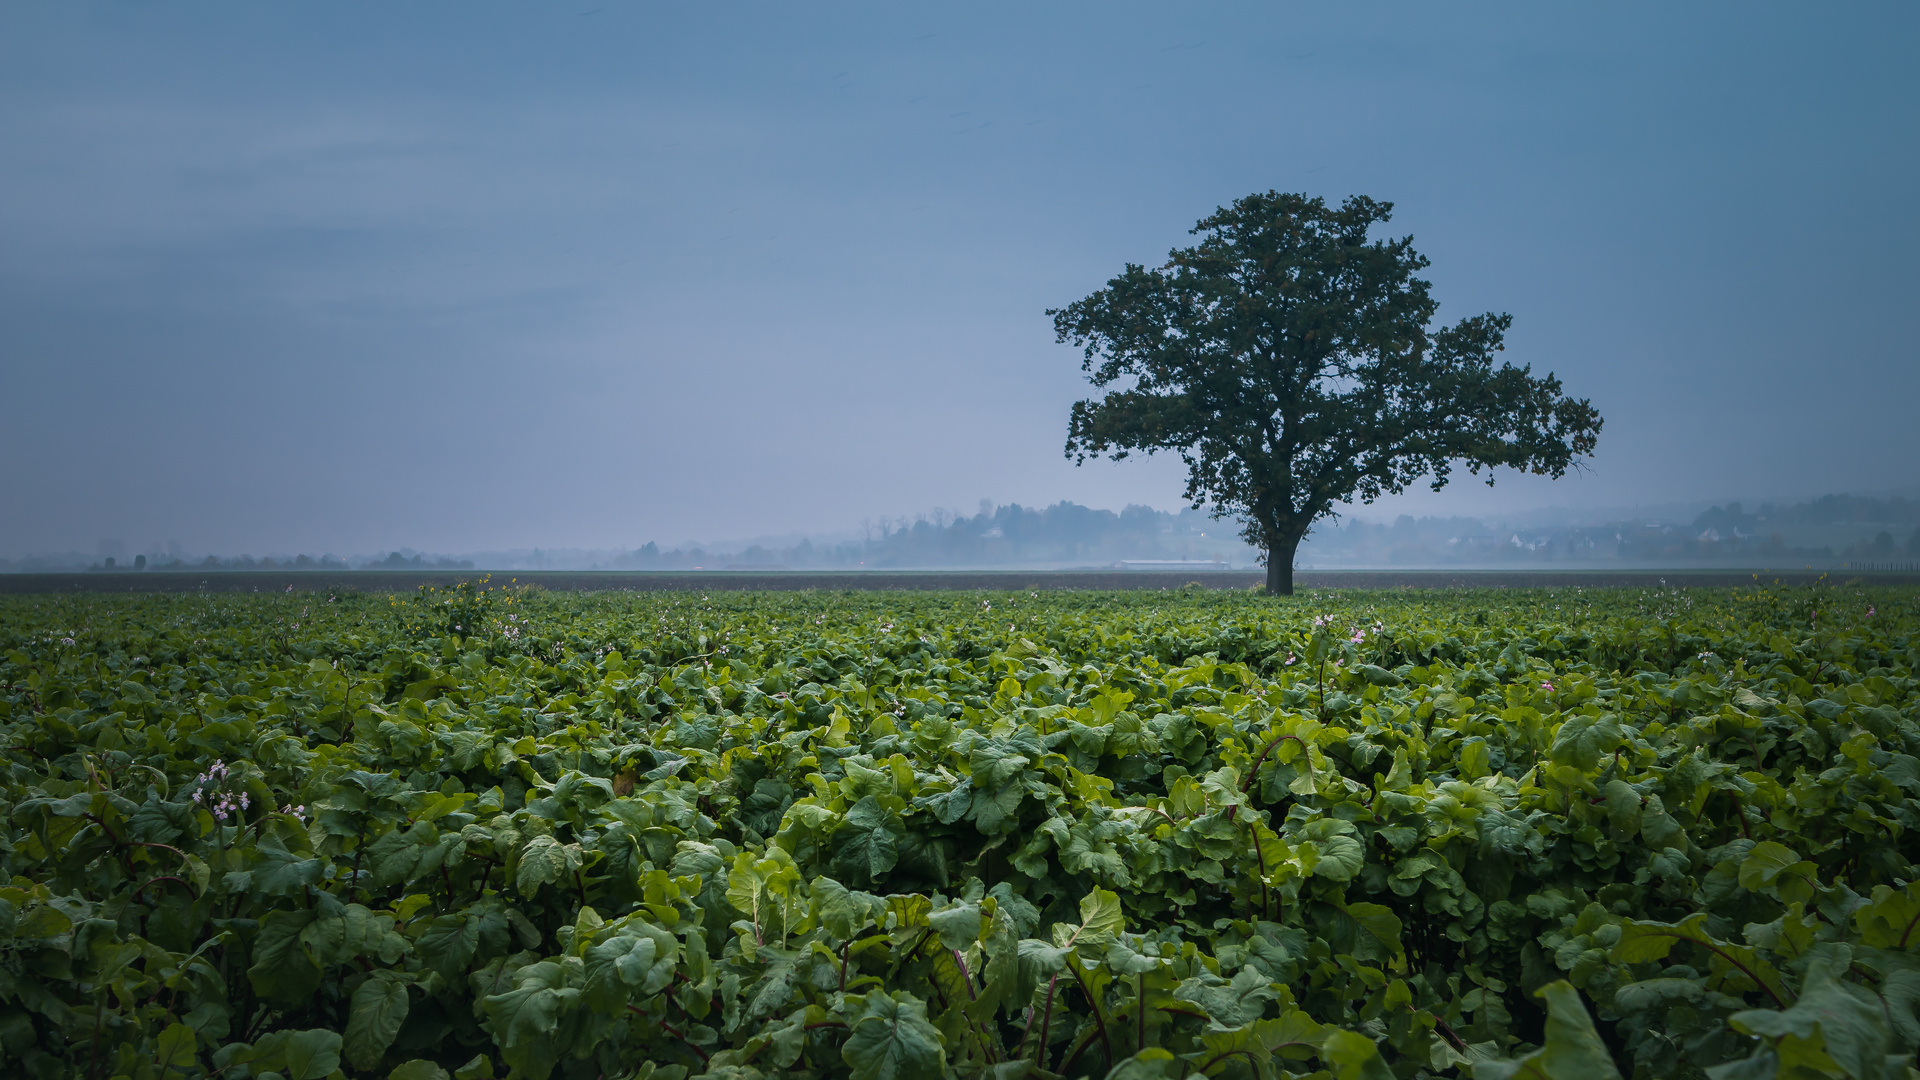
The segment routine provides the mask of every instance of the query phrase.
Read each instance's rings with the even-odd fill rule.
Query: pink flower
[[[1550,692],[1554,690],[1553,684],[1549,681],[1543,681],[1540,686],[1545,690]]]

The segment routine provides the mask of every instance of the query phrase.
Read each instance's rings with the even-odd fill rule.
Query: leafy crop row
[[[1920,605],[1911,591],[1842,589],[1321,595],[1279,602],[1239,594],[569,595],[466,586],[417,596],[41,597],[0,600],[0,812],[0,1069],[37,1078],[473,1078],[1031,1077],[1920,1077],[1920,694]]]

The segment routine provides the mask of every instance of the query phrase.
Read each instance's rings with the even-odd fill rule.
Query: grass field
[[[568,593],[466,586],[391,595],[360,591],[0,596],[0,705],[8,833],[0,886],[0,1066],[17,1075],[145,1078],[502,1077],[1190,1077],[1911,1077],[1920,1028],[1920,589],[1834,586],[1313,592],[1275,601],[1242,590]]]

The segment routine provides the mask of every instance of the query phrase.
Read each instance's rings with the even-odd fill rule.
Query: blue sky
[[[1169,460],[1072,467],[1061,454],[1068,405],[1086,392],[1074,352],[1054,343],[1045,310],[1090,293],[1128,261],[1156,263],[1213,207],[1265,188],[1393,200],[1393,233],[1414,235],[1447,320],[1491,309],[1515,315],[1508,358],[1555,372],[1608,420],[1589,472],[1559,482],[1464,483],[1373,511],[1463,514],[1546,504],[1608,505],[1911,487],[1920,457],[1916,164],[1920,162],[1920,9],[1910,5],[934,5],[74,4],[22,0],[0,8],[0,554],[93,546],[101,538],[226,552],[604,546],[848,528],[861,517],[997,501],[1177,505],[1181,470]]]

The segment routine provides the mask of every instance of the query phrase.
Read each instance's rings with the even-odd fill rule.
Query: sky
[[[1556,374],[1606,418],[1597,454],[1578,476],[1457,483],[1366,509],[1366,515],[1487,513],[1539,505],[1619,505],[1909,488],[1920,475],[1919,306],[1920,6],[1867,4],[905,4],[83,3],[13,0],[0,6],[0,554],[161,545],[232,554],[585,547],[853,529],[860,518],[994,502],[1180,505],[1181,465],[1168,457],[1074,467],[1063,455],[1068,407],[1090,390],[1045,313],[1094,291],[1129,262],[1156,264],[1213,208],[1264,189],[1392,200],[1392,225],[1427,255],[1443,322],[1494,309],[1515,316],[1505,358]]]

